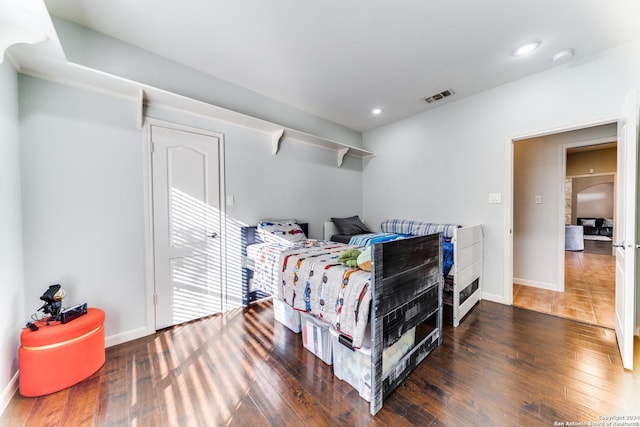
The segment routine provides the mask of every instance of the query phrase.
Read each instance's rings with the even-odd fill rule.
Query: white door
[[[221,137],[155,125],[151,125],[153,205],[154,262],[155,268],[156,330],[222,311],[225,294],[222,287],[221,196],[220,159]]]
[[[616,214],[616,234],[615,238],[616,272],[615,306],[616,316],[615,330],[624,368],[629,370],[633,369],[633,336],[635,309],[636,226],[636,196],[638,141],[637,125],[638,111],[635,90],[626,97],[622,118],[618,121],[618,184]]]

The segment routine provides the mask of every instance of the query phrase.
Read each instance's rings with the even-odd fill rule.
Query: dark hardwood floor
[[[482,301],[455,330],[450,325],[450,314],[444,333],[444,344],[435,350],[385,402],[382,410],[375,417],[369,416],[369,405],[348,384],[335,378],[332,369],[302,347],[301,336],[274,322],[271,302],[261,302],[249,307],[164,330],[148,337],[107,349],[107,362],[98,372],[78,385],[50,395],[36,398],[14,397],[0,419],[1,426],[206,426],[229,425],[254,426],[370,426],[481,426],[498,425],[553,426],[555,422],[599,422],[606,416],[640,415],[640,359],[636,353],[636,372],[623,371],[612,330],[521,309]]]

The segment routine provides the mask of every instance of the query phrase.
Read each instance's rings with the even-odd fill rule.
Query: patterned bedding
[[[309,240],[292,244],[269,244],[261,247],[255,260],[253,287],[264,291],[284,301],[295,309],[313,314],[329,323],[338,331],[352,338],[354,347],[361,347],[369,317],[371,295],[370,291],[371,273],[366,271],[341,265],[336,261],[340,254],[351,246],[334,242]]]
[[[379,243],[403,238],[414,237],[408,234],[386,233],[368,233],[366,234],[362,234],[356,235],[351,237],[349,244],[355,246],[364,247]]]
[[[254,259],[253,290],[260,290],[280,300],[284,301],[295,309],[313,314],[329,323],[338,331],[352,338],[354,347],[361,347],[369,317],[371,294],[371,273],[357,268],[351,268],[337,264],[337,259],[344,250],[356,246],[363,246],[396,239],[442,232],[445,240],[443,244],[443,271],[446,278],[453,263],[453,247],[449,240],[453,236],[454,230],[461,226],[454,224],[438,224],[407,220],[389,219],[381,224],[382,233],[360,235],[360,241],[351,240],[349,245],[330,241],[308,240],[297,242],[262,244]]]
[[[366,247],[378,243],[405,238],[414,237],[413,235],[408,234],[381,232],[379,233],[371,233],[356,235],[351,237],[349,244],[353,246]],[[443,277],[447,277],[453,265],[454,252],[453,243],[446,236],[444,228],[449,226],[448,230],[453,230],[453,227],[446,225],[441,225],[439,230],[434,232],[435,226],[427,230],[426,228],[422,231],[430,233],[443,232],[444,237],[443,246]],[[418,228],[414,226],[414,222],[411,222],[414,233]],[[405,229],[409,232],[409,226]]]

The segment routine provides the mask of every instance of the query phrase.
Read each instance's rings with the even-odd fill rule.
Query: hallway
[[[514,284],[513,289],[513,305],[518,307],[614,329],[615,325],[615,257],[611,256],[584,252],[575,252],[565,251],[565,293]]]

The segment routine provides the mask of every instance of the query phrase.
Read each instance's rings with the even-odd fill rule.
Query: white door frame
[[[198,133],[215,137],[219,139],[219,169],[220,191],[221,233],[221,245],[224,256],[226,245],[226,229],[225,176],[224,135],[219,132],[152,118],[144,118],[143,190],[144,206],[145,269],[146,325],[147,334],[152,334],[156,332],[155,302],[155,269],[153,219],[153,191],[152,167],[151,126],[160,126],[188,132]],[[222,289],[226,290],[226,263],[224,259],[221,266],[222,284]],[[226,301],[223,301],[222,311],[226,311]]]
[[[504,279],[504,304],[509,305],[513,305],[513,218],[514,208],[513,204],[514,156],[514,143],[521,140],[545,136],[592,127],[614,123],[618,122],[618,117],[613,118],[608,118],[529,133],[505,138],[505,162],[506,166],[505,175],[505,199],[504,208],[505,226],[503,231],[504,251],[504,267],[503,271]],[[564,284],[564,242],[559,240],[557,252],[561,261],[558,265],[557,277],[562,280],[557,282]],[[562,219],[559,223],[557,235],[564,235],[564,208],[559,213]],[[561,193],[564,195],[564,185]],[[565,162],[566,160],[559,160]]]
[[[562,174],[561,193],[561,201],[566,200],[566,195],[564,182],[567,178],[566,173],[566,162],[568,149],[573,148],[589,146],[615,142],[617,143],[617,137],[613,138],[607,137],[564,144],[560,146],[561,176]],[[565,288],[565,273],[564,269],[565,259],[565,249],[564,240],[560,239],[559,244],[558,256],[557,287],[557,291],[564,292]],[[565,232],[564,226],[565,210],[565,205],[561,203],[559,213],[560,235],[564,236]],[[610,175],[614,175],[614,190],[615,188],[615,182],[616,173],[609,172],[600,174],[584,175],[585,177]],[[615,190],[614,192],[614,201],[615,199]],[[615,202],[614,204],[614,213],[615,211]]]

